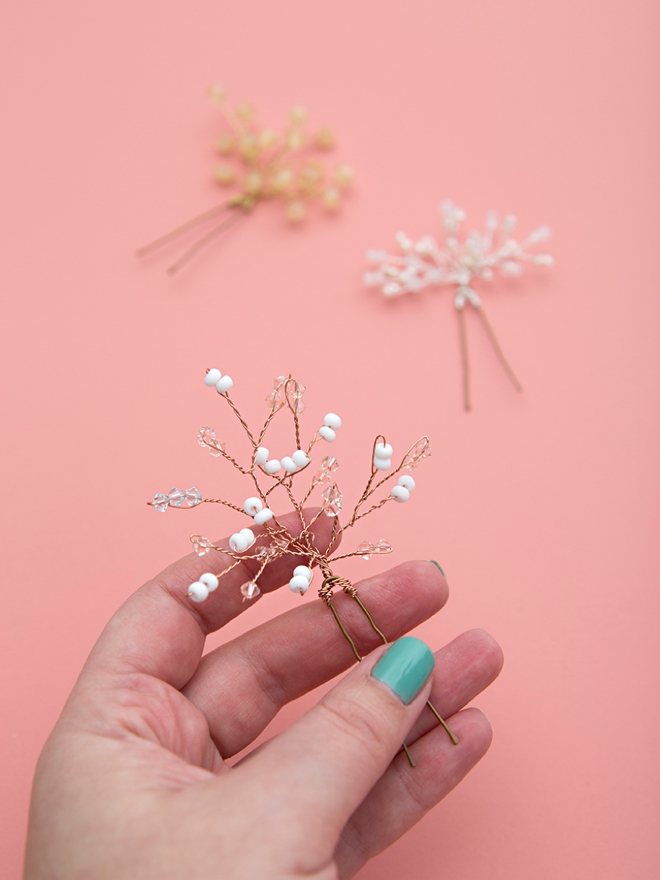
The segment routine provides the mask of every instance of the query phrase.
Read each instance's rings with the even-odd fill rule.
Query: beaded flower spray
[[[215,168],[215,179],[222,187],[236,187],[236,191],[217,206],[195,217],[137,251],[137,256],[146,256],[199,226],[218,221],[210,230],[193,244],[167,271],[174,274],[227,229],[252,212],[257,205],[267,200],[276,199],[284,202],[286,217],[294,224],[305,219],[307,203],[320,202],[327,211],[335,211],[340,206],[343,190],[353,181],[353,169],[344,163],[328,168],[320,155],[334,148],[335,137],[331,128],[324,127],[313,133],[305,129],[307,115],[304,108],[297,106],[290,111],[288,124],[281,133],[258,125],[255,121],[255,107],[245,103],[233,109],[227,104],[223,88],[216,86],[211,89],[210,96],[219,109],[227,128],[218,135],[215,146],[225,160]]]
[[[469,303],[480,318],[497,357],[516,389],[522,392],[522,387],[505,356],[485,312],[481,298],[472,285],[474,279],[491,280],[497,270],[503,275],[520,276],[524,262],[547,266],[552,265],[552,257],[546,254],[530,253],[529,248],[551,236],[548,226],[541,226],[519,242],[512,236],[517,222],[514,216],[508,215],[500,222],[495,212],[487,213],[484,232],[472,231],[460,242],[458,236],[460,226],[466,216],[464,211],[447,200],[441,206],[445,236],[444,249],[439,245],[432,235],[424,235],[416,242],[400,231],[395,237],[402,253],[393,255],[383,250],[368,250],[367,261],[378,267],[365,273],[364,281],[367,286],[379,287],[386,297],[396,297],[406,293],[416,293],[429,286],[451,285],[455,288],[454,304],[458,317],[463,377],[463,399],[465,411],[471,410],[468,349],[464,310]]]
[[[233,380],[216,369],[209,369],[203,381],[216,390],[238,419],[249,441],[252,451],[249,462],[242,464],[228,452],[211,427],[203,427],[198,434],[198,443],[215,457],[223,457],[248,480],[251,493],[241,505],[222,499],[204,497],[195,486],[186,490],[173,488],[167,494],[157,493],[149,503],[157,511],[191,508],[203,503],[224,505],[250,520],[250,525],[239,529],[230,536],[227,547],[216,545],[205,536],[193,534],[190,539],[197,554],[202,557],[212,550],[220,550],[231,560],[223,571],[203,573],[188,589],[187,596],[194,602],[203,602],[218,587],[220,579],[246,559],[253,560],[258,568],[254,576],[240,587],[244,603],[260,595],[259,579],[269,564],[283,556],[302,557],[306,561],[291,570],[290,591],[303,596],[313,580],[313,566],[318,566],[322,579],[318,594],[332,614],[357,661],[363,660],[357,646],[344,625],[333,602],[333,591],[342,589],[359,607],[373,629],[384,643],[388,641],[362,600],[356,587],[347,579],[334,573],[333,567],[338,561],[352,557],[364,558],[392,552],[391,544],[382,539],[376,542],[364,541],[353,551],[332,555],[337,540],[360,520],[391,502],[405,503],[416,486],[411,473],[431,453],[429,438],[424,436],[408,449],[398,465],[392,467],[393,448],[383,435],[378,435],[373,442],[367,483],[352,512],[340,526],[338,517],[343,508],[343,494],[334,477],[340,465],[334,456],[323,456],[307,490],[295,495],[300,476],[309,469],[318,443],[333,442],[342,423],[338,415],[329,413],[306,446],[301,439],[299,418],[305,407],[303,397],[306,387],[290,376],[275,378],[272,390],[266,399],[270,411],[258,435],[253,434],[228,393],[233,385]],[[292,418],[296,450],[278,459],[274,458],[263,444],[272,421],[279,411],[288,411]],[[284,494],[297,514],[301,530],[296,536],[282,524],[272,509],[276,492]],[[332,518],[331,536],[326,550],[317,547],[311,526],[323,515]],[[320,490],[322,506],[308,522],[302,510],[316,490]],[[459,741],[429,701],[428,706],[455,744]],[[403,746],[411,766],[415,766],[409,750]],[[251,524],[262,527],[263,531],[256,536]]]

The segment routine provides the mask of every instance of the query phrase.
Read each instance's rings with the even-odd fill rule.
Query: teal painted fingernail
[[[395,641],[378,662],[372,672],[373,676],[385,684],[401,699],[404,704],[408,704],[418,695],[432,672],[435,661],[433,653],[425,643],[415,637],[405,636]]]
[[[444,577],[446,577],[445,573],[440,565],[436,560],[430,559],[431,560],[427,560],[430,562],[438,568]]]

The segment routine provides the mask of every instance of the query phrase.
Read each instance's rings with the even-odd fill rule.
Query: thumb
[[[302,862],[306,854],[315,863],[319,856],[331,858],[345,823],[388,767],[423,708],[430,692],[430,679],[435,660],[431,649],[417,638],[406,636],[373,652],[356,667],[311,710],[289,729],[266,745],[260,753],[246,763],[245,770],[269,781],[269,791],[280,790],[282,816],[290,832],[299,828],[299,839],[294,842]]]

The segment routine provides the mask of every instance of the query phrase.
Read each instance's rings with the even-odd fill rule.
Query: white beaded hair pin
[[[291,109],[288,123],[280,134],[271,128],[259,126],[255,120],[255,107],[244,102],[233,109],[227,104],[224,89],[215,85],[210,91],[211,100],[217,105],[224,120],[225,128],[216,138],[216,148],[224,160],[214,168],[215,181],[224,188],[235,187],[236,191],[224,201],[148,244],[137,251],[137,256],[144,256],[161,248],[196,228],[217,221],[208,232],[196,241],[167,271],[174,274],[227,229],[252,212],[257,205],[267,200],[284,201],[286,219],[295,224],[305,219],[308,204],[319,201],[328,212],[335,212],[341,204],[343,190],[353,182],[353,169],[348,165],[339,163],[330,168],[320,156],[335,147],[335,133],[326,126],[312,133],[305,128],[307,113],[303,107],[296,106]]]
[[[224,505],[249,521],[248,525],[236,529],[226,544],[215,544],[206,536],[194,533],[190,538],[195,551],[200,557],[219,550],[221,570],[202,573],[187,589],[187,598],[196,603],[210,601],[222,578],[246,559],[256,563],[256,573],[239,588],[245,603],[260,596],[259,580],[266,568],[276,560],[288,556],[296,559],[296,565],[292,565],[289,586],[293,593],[303,597],[312,582],[314,567],[318,567],[323,578],[317,594],[330,610],[358,662],[363,658],[340,617],[333,601],[333,590],[340,589],[356,602],[372,628],[384,643],[388,642],[351,582],[333,571],[336,562],[352,557],[368,560],[371,556],[392,553],[392,547],[386,540],[362,541],[355,550],[339,554],[333,552],[337,539],[361,520],[391,502],[406,503],[416,487],[412,472],[431,452],[429,439],[425,435],[406,451],[398,465],[393,466],[393,449],[382,434],[375,437],[370,453],[369,474],[364,490],[342,526],[338,517],[344,506],[344,496],[335,479],[340,465],[334,456],[324,455],[312,475],[312,461],[319,444],[333,443],[342,424],[341,417],[329,412],[308,443],[302,442],[299,419],[305,408],[303,397],[306,388],[290,375],[277,377],[266,400],[270,411],[259,433],[253,434],[229,394],[234,381],[216,369],[209,369],[204,379],[206,385],[215,389],[239,421],[251,447],[250,460],[242,463],[228,452],[211,427],[202,427],[197,437],[199,445],[215,457],[223,457],[247,479],[250,495],[240,504],[223,499],[205,497],[195,486],[186,490],[173,488],[167,494],[158,492],[148,504],[158,511],[189,509],[205,503]],[[276,459],[265,445],[267,431],[279,411],[287,411],[292,418],[295,448]],[[295,535],[281,523],[273,509],[278,496],[294,508],[301,531]],[[327,549],[317,547],[311,526],[323,515],[333,520]],[[305,519],[304,508],[315,490],[320,490],[321,508],[309,519]],[[456,737],[429,701],[429,707],[455,744]],[[415,766],[408,749],[404,746],[409,762]],[[303,480],[307,487],[294,494]],[[312,480],[301,477],[306,471]]]
[[[463,379],[463,401],[466,412],[471,409],[468,349],[464,310],[469,303],[480,318],[498,359],[516,389],[522,392],[522,387],[505,357],[485,312],[481,298],[472,285],[475,279],[489,281],[498,270],[502,275],[515,276],[521,275],[523,262],[550,267],[554,261],[550,255],[530,252],[529,248],[550,237],[550,229],[546,226],[539,227],[520,242],[513,237],[517,217],[506,215],[500,223],[496,212],[489,212],[486,217],[484,232],[472,231],[461,241],[458,237],[459,229],[466,216],[463,210],[447,200],[441,204],[445,240],[442,248],[432,235],[425,235],[415,242],[401,231],[395,237],[401,253],[392,255],[383,250],[368,250],[366,260],[376,267],[364,273],[364,281],[367,286],[378,287],[386,297],[397,297],[406,293],[416,293],[427,287],[450,285],[455,289],[454,304],[458,317]]]

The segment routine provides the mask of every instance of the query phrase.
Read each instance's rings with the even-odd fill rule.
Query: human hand
[[[490,726],[478,709],[460,709],[496,678],[501,666],[500,648],[482,631],[467,632],[436,653],[434,674],[424,683],[424,648],[416,639],[408,644],[419,657],[417,681],[408,680],[417,695],[407,704],[372,672],[386,650],[351,598],[341,594],[334,600],[339,613],[366,657],[302,719],[231,767],[225,761],[251,744],[284,705],[348,669],[355,657],[322,601],[307,602],[202,656],[206,636],[246,610],[237,587],[249,578],[247,560],[226,576],[205,604],[193,604],[185,596],[189,584],[204,570],[222,570],[222,553],[214,552],[202,560],[193,554],[175,563],[135,593],[110,620],[90,656],[38,763],[31,806],[25,880],[169,880],[225,880],[304,877],[325,880],[351,877],[372,857],[396,841],[463,778],[490,746]],[[359,583],[360,594],[389,638],[395,640],[439,610],[447,599],[446,580],[431,562],[407,563]],[[275,561],[259,582],[267,593],[286,583],[295,562],[290,558]],[[429,697],[460,739],[455,746],[424,705]],[[412,770],[399,746],[406,741],[419,766]],[[319,542],[328,537],[325,522],[314,525]],[[294,532],[295,515],[281,520]]]

